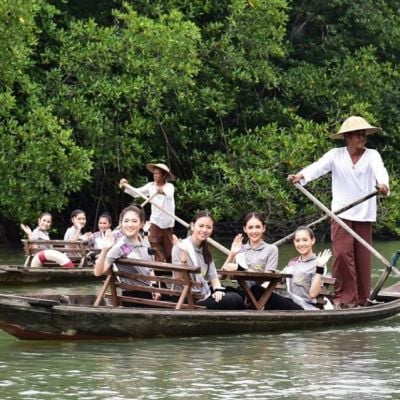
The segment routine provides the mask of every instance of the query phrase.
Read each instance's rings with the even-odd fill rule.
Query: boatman
[[[371,126],[364,118],[357,116],[351,116],[344,121],[337,133],[330,135],[332,139],[344,139],[346,146],[332,149],[326,153],[317,161],[303,169],[295,175],[289,175],[288,180],[293,183],[299,183],[303,185],[328,173],[332,172],[332,211],[337,210],[371,193],[376,187],[380,194],[385,196],[389,194],[389,176],[378,151],[366,147],[366,136],[381,131],[379,127]],[[332,219],[331,226],[331,236],[333,251],[333,259],[332,276],[336,278],[334,304],[336,309],[354,307],[367,305],[371,289],[371,256],[368,250],[336,222]],[[340,214],[340,218],[352,229],[368,243],[372,244],[372,222],[376,221],[377,202],[375,196],[368,200]]]
[[[173,245],[173,233],[175,209],[174,191],[175,191],[174,185],[171,183],[175,178],[166,165],[162,163],[149,163],[145,166],[153,175],[153,181],[137,189],[140,192],[151,199],[151,209],[149,235],[149,241],[155,252],[155,261],[166,262],[171,262],[171,253]],[[128,183],[126,179],[121,179],[120,184]],[[157,204],[156,207],[153,203]]]

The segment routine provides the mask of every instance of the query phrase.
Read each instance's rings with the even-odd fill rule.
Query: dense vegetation
[[[397,202],[399,157],[396,146],[400,138],[399,90],[400,22],[399,2],[391,0],[246,0],[152,0],[121,1],[115,0],[3,0],[0,5],[0,177],[2,184],[0,195],[0,216],[3,226],[14,226],[21,221],[34,224],[40,210],[55,212],[57,223],[65,228],[70,210],[78,207],[87,210],[92,223],[101,210],[108,209],[115,217],[129,199],[118,190],[118,180],[124,176],[136,187],[150,178],[144,167],[145,162],[163,161],[171,167],[176,176],[178,214],[187,220],[195,209],[210,208],[220,220],[238,221],[246,211],[253,209],[265,212],[274,234],[279,237],[292,229],[297,223],[307,221],[320,214],[310,202],[286,182],[286,176],[312,161],[332,146],[341,144],[328,140],[328,133],[337,129],[343,119],[352,114],[362,115],[370,122],[382,126],[385,133],[370,138],[370,145],[380,151],[390,172],[392,196],[381,204],[377,233],[394,236],[400,233]],[[308,186],[319,199],[329,205],[330,181],[327,177]]]

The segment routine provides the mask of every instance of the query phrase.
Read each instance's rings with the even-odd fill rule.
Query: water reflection
[[[242,335],[217,337],[204,337],[106,342],[55,343],[49,342],[22,342],[0,336],[0,384],[3,399],[51,399],[55,398],[84,399],[263,399],[271,398],[292,399],[308,399],[322,396],[326,399],[389,399],[400,398],[400,378],[398,365],[400,318],[395,318],[378,325],[355,327],[344,330],[312,331],[287,334]]]

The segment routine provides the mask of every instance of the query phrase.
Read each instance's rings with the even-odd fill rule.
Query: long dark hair
[[[209,267],[210,264],[213,260],[211,252],[210,252],[208,244],[206,240],[202,242],[201,247],[204,260]],[[205,211],[200,211],[195,214],[191,222],[194,224],[197,220],[204,217],[209,218],[213,221],[213,224],[215,224],[215,220],[211,214],[207,211],[203,210]]]

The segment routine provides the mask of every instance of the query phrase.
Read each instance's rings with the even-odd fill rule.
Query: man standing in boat
[[[145,196],[149,197],[151,204],[150,226],[149,233],[149,241],[155,252],[155,261],[167,262],[171,262],[171,253],[173,245],[173,233],[175,209],[174,191],[175,191],[174,185],[171,183],[175,178],[166,165],[162,163],[149,163],[145,166],[153,175],[153,181],[137,189],[140,192]],[[120,184],[128,183],[126,179],[121,179]],[[156,207],[153,203],[157,204]],[[138,197],[138,195],[133,196]]]
[[[332,149],[326,153],[317,161],[303,169],[295,175],[289,175],[288,180],[293,183],[299,183],[303,185],[328,173],[332,172],[332,212],[372,192],[375,186],[380,194],[385,196],[389,194],[389,177],[380,155],[377,150],[366,148],[366,136],[381,131],[379,127],[372,126],[364,119],[358,116],[351,116],[344,121],[337,133],[331,135],[331,139],[344,139],[347,146]],[[369,251],[336,222],[332,219],[331,228],[331,237],[334,257],[333,261],[332,274],[336,279],[334,303],[336,308],[348,308],[366,305],[371,291],[371,256]],[[372,223],[376,221],[377,202],[374,197],[338,215],[342,220],[368,243],[372,244]]]

